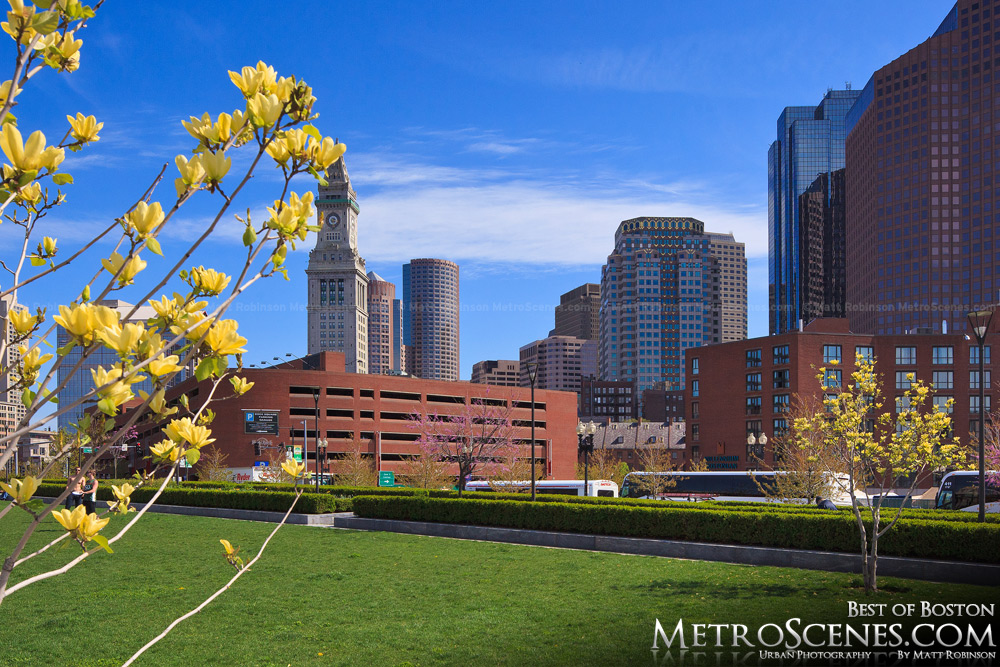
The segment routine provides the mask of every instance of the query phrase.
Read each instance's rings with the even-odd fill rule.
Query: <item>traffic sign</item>
[[[93,448],[88,447],[85,447],[81,449],[84,454],[90,454],[93,452]]]
[[[394,478],[394,472],[390,471],[380,471],[379,476],[378,485],[381,487],[392,487],[395,485]]]
[[[303,460],[302,446],[295,446],[293,450],[293,457],[295,461],[300,462]]]

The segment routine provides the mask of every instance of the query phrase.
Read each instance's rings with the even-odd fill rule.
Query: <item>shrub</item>
[[[655,507],[616,503],[546,502],[528,503],[511,500],[368,496],[356,496],[353,503],[353,512],[364,517],[439,522],[606,535],[832,551],[854,553],[857,547],[857,529],[853,515],[846,512],[788,512],[771,508],[756,512],[700,507]],[[897,530],[884,536],[879,551],[884,556],[948,559],[981,562],[1000,562],[1000,525],[912,519],[901,519]]]

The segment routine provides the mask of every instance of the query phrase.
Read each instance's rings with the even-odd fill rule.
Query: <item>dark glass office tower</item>
[[[843,168],[845,164],[845,117],[861,92],[852,90],[830,90],[817,106],[786,107],[777,121],[777,136],[768,153],[769,319],[769,329],[772,334],[798,329],[798,319],[806,319],[802,299],[802,274],[809,269],[800,252],[802,234],[799,213],[799,198],[819,176]]]

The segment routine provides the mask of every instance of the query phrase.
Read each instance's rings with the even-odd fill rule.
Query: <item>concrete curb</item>
[[[831,552],[620,537],[424,522],[364,518],[345,513],[334,516],[334,527],[518,544],[687,559],[853,573],[861,573],[861,555]],[[880,576],[886,576],[942,582],[1000,586],[1000,565],[887,557],[880,557],[878,567]]]

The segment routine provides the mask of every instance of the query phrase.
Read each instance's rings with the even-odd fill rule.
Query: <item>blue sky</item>
[[[65,114],[81,111],[105,122],[101,143],[65,162],[75,179],[67,205],[50,217],[48,230],[67,251],[130,206],[167,162],[167,180],[155,198],[172,201],[173,157],[194,146],[179,122],[189,116],[234,110],[241,102],[226,73],[262,59],[280,72],[307,80],[318,99],[318,128],[348,144],[347,166],[360,201],[359,246],[369,269],[396,283],[401,297],[401,265],[412,257],[442,257],[461,266],[461,373],[467,379],[474,361],[517,357],[518,347],[548,334],[559,295],[584,282],[597,282],[617,225],[623,219],[644,215],[697,216],[711,231],[732,232],[747,245],[750,336],[767,334],[766,154],[783,106],[818,103],[828,87],[863,87],[872,72],[930,36],[952,3],[919,1],[843,2],[822,6],[804,2],[366,2],[362,3],[223,1],[207,4],[109,1],[84,33],[81,69],[70,76],[43,72],[17,101],[22,132],[41,128],[53,141],[65,131]],[[233,311],[250,341],[246,363],[305,353],[305,247],[289,258],[290,283],[275,278],[255,287]],[[79,263],[57,284],[22,292],[22,303],[49,306],[72,299],[92,265]],[[233,222],[193,262],[229,269],[239,257],[239,226]],[[211,205],[207,194],[185,210],[164,248],[177,251],[203,227]],[[265,166],[236,209],[263,212],[276,193],[277,174]],[[0,243],[9,250],[16,238],[9,224],[0,225]],[[315,187],[307,178],[296,185],[300,191]],[[126,289],[119,298],[138,298]]]

